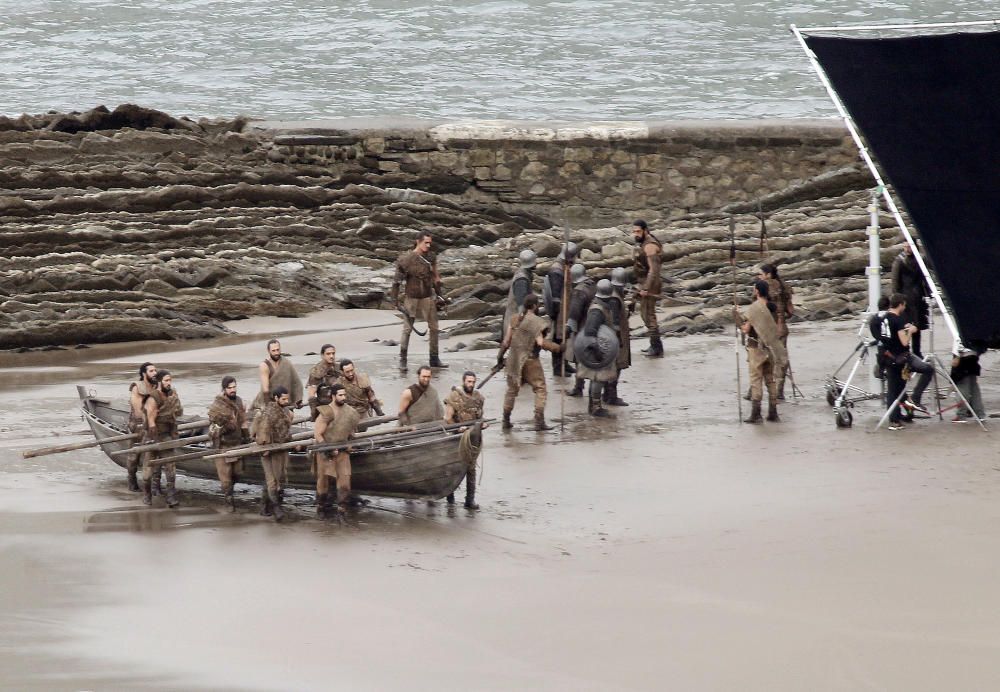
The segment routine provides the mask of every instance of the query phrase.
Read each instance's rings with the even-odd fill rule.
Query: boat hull
[[[356,449],[351,455],[352,477],[352,491],[361,495],[416,499],[441,499],[456,489],[465,475],[466,464],[460,451],[461,433],[453,431],[430,430],[425,434],[389,445],[380,445],[372,449]],[[98,441],[127,433],[128,411],[112,406],[109,402],[84,394],[80,387],[83,417]],[[286,488],[315,489],[315,477],[307,454],[294,452],[289,455]],[[218,479],[213,460],[189,459],[176,464],[179,473],[196,478]],[[245,456],[240,482],[263,485],[264,477],[260,456]],[[101,448],[115,463],[124,468],[127,455],[110,456],[113,452],[129,449],[130,442],[101,443]],[[203,445],[188,445],[177,449],[180,454],[204,450]],[[191,436],[205,433],[204,428],[184,432]]]

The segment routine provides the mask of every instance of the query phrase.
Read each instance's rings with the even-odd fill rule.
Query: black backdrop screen
[[[966,343],[1000,345],[1000,33],[973,33],[881,39],[804,36],[867,142],[884,175],[906,207],[922,239]]]

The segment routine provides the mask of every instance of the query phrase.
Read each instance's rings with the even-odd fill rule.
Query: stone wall
[[[434,123],[416,120],[343,120],[335,121],[257,122],[254,129],[263,134],[269,160],[278,163],[329,167],[334,175],[362,177],[370,182],[376,174],[383,186],[415,187],[532,212],[575,227],[617,224],[636,216],[671,217],[718,210],[725,205],[749,201],[858,161],[857,150],[840,122],[830,120],[572,124],[511,122]]]

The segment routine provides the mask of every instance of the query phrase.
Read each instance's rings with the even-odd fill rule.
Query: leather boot
[[[777,384],[777,400],[781,401],[785,401],[784,385],[785,387],[785,380],[781,379]]]
[[[160,468],[158,466],[154,471],[152,479],[152,495],[157,496],[162,495],[161,472]]]
[[[399,354],[399,369],[402,373],[407,371],[407,348],[401,348]]]
[[[534,417],[534,423],[536,431],[543,431],[552,430],[554,427],[547,425],[544,416],[544,410],[535,410]]]
[[[552,366],[553,376],[568,376],[573,374],[576,372],[569,362],[565,361],[562,354],[553,352],[552,355]]]
[[[276,522],[282,522],[286,516],[282,506],[280,491],[270,495],[272,507],[273,516]]]
[[[611,406],[630,406],[627,402],[618,397],[618,382],[616,381],[605,385],[604,391],[606,403]]]
[[[767,415],[766,420],[770,422],[780,422],[780,419],[778,415],[776,401],[772,399],[773,400],[769,400],[768,411]]]
[[[171,480],[167,480],[166,485],[166,503],[167,507],[172,508],[179,506],[179,501],[177,497],[175,485],[175,481]]]
[[[133,469],[128,471],[128,490],[134,492],[139,492],[140,489],[138,483],[137,474],[136,470]]]
[[[584,380],[576,377],[575,381],[574,386],[571,390],[567,392],[567,395],[573,397],[583,397]]]
[[[650,334],[650,344],[649,348],[643,350],[644,355],[648,357],[662,357],[664,353],[661,337],[659,333]]]
[[[260,512],[260,516],[272,516],[272,504],[269,492],[265,486],[262,490],[262,508]]]
[[[316,506],[317,518],[322,519],[326,519],[330,517],[329,497],[329,493],[316,493]]]
[[[748,388],[743,398],[743,399],[747,401],[751,401],[752,399],[752,390],[748,385]]]
[[[513,426],[511,419],[512,410],[503,410],[502,429],[505,430],[512,430]]]
[[[600,397],[591,395],[588,399],[588,413],[595,417],[610,417],[610,413],[602,406]]]
[[[430,356],[429,363],[430,367],[435,368],[448,368],[449,366],[441,361],[437,353],[431,353]]]
[[[143,482],[143,500],[142,500],[145,505],[151,505],[152,501],[152,480],[147,480]]]
[[[455,504],[455,496],[454,492],[448,494],[447,499],[446,497],[447,504],[451,505]]]
[[[233,494],[233,484],[229,483],[227,484],[223,484],[222,489],[224,496],[224,503],[230,507],[230,511],[235,512],[235,504]]]
[[[474,467],[467,472],[466,479],[466,485],[464,506],[468,509],[473,510],[479,510],[479,505],[475,502],[476,482],[476,471]]]
[[[763,422],[763,419],[761,415],[761,401],[753,401],[750,417],[744,420],[745,423],[755,424],[759,424]]]

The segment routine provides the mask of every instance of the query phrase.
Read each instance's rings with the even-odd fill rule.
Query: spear
[[[738,311],[737,300],[736,246],[735,245],[735,219],[731,214],[729,220],[730,242],[730,261],[732,273],[732,281],[733,287],[732,296],[734,313]],[[740,345],[740,326],[734,322],[734,347],[736,366],[738,418],[741,425],[743,421],[742,406],[742,391],[739,347]]]
[[[22,452],[22,458],[30,458],[79,450],[117,442],[129,441],[139,439],[144,436],[145,432],[139,432],[114,436],[77,443],[35,449]],[[201,428],[209,424],[209,420],[198,420],[185,423],[179,425],[177,430],[182,431]]]
[[[562,296],[559,318],[561,322],[561,341],[562,351],[560,359],[560,376],[565,379],[566,362],[565,358],[568,338],[566,331],[568,313],[570,273],[569,256],[569,229],[567,224],[564,230],[564,252]],[[565,424],[565,386],[559,386],[560,394],[560,435],[564,434]]]

